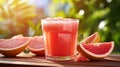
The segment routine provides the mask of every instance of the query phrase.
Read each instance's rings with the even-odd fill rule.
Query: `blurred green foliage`
[[[29,36],[42,35],[41,22],[37,22],[35,25],[34,22],[29,20],[28,23],[30,28],[28,29],[30,29],[29,32]]]
[[[52,0],[52,2],[49,7],[51,12],[52,11],[55,12],[50,16],[60,16],[65,17],[76,18],[80,19],[79,30],[79,40],[80,40],[97,31],[100,33],[101,37],[101,41],[114,41],[115,43],[115,50],[113,51],[120,51],[120,12],[119,14],[120,10],[120,0]],[[57,7],[54,7],[55,6]]]

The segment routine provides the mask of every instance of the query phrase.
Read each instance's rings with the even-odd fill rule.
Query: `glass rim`
[[[65,22],[63,21],[70,22],[79,22],[79,19],[41,19],[41,22],[44,21],[56,22],[60,22],[62,21]]]

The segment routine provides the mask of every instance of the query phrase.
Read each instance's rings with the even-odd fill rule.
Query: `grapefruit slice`
[[[79,52],[86,57],[92,60],[98,60],[102,59],[107,56],[111,53],[114,47],[114,42],[104,42],[102,43],[95,43],[81,44],[77,45],[77,48],[78,52]]]
[[[31,38],[27,38],[23,37],[25,38],[19,38],[7,39],[1,42],[0,43],[0,53],[1,53],[6,56],[15,56],[23,51],[27,45],[28,45],[31,40]]]
[[[90,43],[99,42],[100,40],[100,34],[99,36],[98,32],[96,32],[94,33],[81,41],[81,43]]]
[[[42,36],[37,36],[33,37],[30,43],[27,47],[31,52],[37,55],[45,55],[44,40],[44,37]]]

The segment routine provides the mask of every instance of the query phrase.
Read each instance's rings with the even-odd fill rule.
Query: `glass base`
[[[46,56],[46,59],[48,60],[61,61],[65,61],[70,60],[74,57],[72,56]]]

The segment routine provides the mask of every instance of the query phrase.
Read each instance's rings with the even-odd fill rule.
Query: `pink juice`
[[[79,21],[74,19],[70,19],[66,18],[68,19],[56,18],[53,18],[49,19],[43,19],[42,22],[42,26],[43,34],[45,38],[45,46],[46,50],[45,48],[46,53],[46,57],[48,57],[48,59],[56,60],[57,57],[70,57],[74,56],[75,50],[76,52],[77,39],[78,31],[78,27]]]

